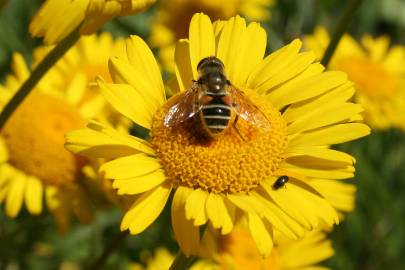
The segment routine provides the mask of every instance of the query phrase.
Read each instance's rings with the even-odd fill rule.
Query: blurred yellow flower
[[[277,239],[274,248],[268,257],[263,257],[258,250],[254,241],[248,232],[244,230],[236,229],[230,234],[220,237],[214,245],[215,255],[213,260],[205,259],[201,259],[192,265],[190,269],[195,270],[299,270],[306,270],[310,269],[325,270],[329,268],[316,265],[331,257],[334,253],[331,241],[326,239],[326,235],[322,232],[309,232],[301,240]],[[169,251],[164,248],[160,248],[155,251],[153,256],[148,256],[145,265],[138,263],[134,263],[128,268],[131,270],[164,270],[169,269],[175,257]]]
[[[174,71],[174,67],[173,63],[175,46],[177,40],[188,37],[188,26],[193,15],[197,12],[202,12],[206,14],[213,20],[228,19],[234,15],[239,14],[251,20],[258,21],[268,20],[270,17],[270,12],[269,7],[273,5],[276,0],[229,0],[225,1],[207,0],[163,0],[158,3],[156,13],[152,19],[151,30],[151,36],[148,43],[153,47],[159,48],[158,58],[165,68],[172,72]]]
[[[209,223],[222,234],[229,234],[239,220],[245,220],[248,228],[262,255],[270,254],[273,244],[272,234],[277,231],[292,239],[302,238],[306,230],[331,226],[338,222],[338,216],[321,185],[313,185],[313,180],[334,181],[354,177],[354,158],[344,153],[329,149],[330,145],[345,142],[367,135],[370,129],[361,122],[362,106],[348,102],[355,90],[342,72],[325,72],[311,52],[300,52],[301,43],[298,39],[264,58],[267,37],[265,31],[256,23],[247,24],[239,15],[226,21],[211,23],[209,17],[203,14],[195,14],[191,21],[189,39],[180,40],[176,47],[175,58],[177,83],[181,92],[167,103],[161,74],[153,54],[141,38],[133,36],[126,41],[127,56],[110,59],[110,72],[114,82],[110,84],[99,81],[100,88],[107,100],[118,111],[139,125],[150,130],[150,140],[122,134],[96,121],[89,122],[88,128],[68,133],[66,147],[72,151],[93,157],[116,158],[101,167],[107,178],[114,179],[113,186],[121,194],[141,194],[122,219],[121,230],[129,229],[132,234],[138,234],[145,230],[160,214],[173,190],[174,195],[172,205],[172,223],[175,236],[182,250],[186,255],[197,254],[200,244],[200,226]],[[173,130],[164,126],[164,120],[172,100],[180,98],[198,76],[196,67],[200,60],[208,56],[215,56],[223,61],[227,78],[238,88],[242,90],[263,113],[271,124],[271,132],[260,132],[248,122],[241,119],[237,124],[237,130],[248,140],[241,140],[235,129],[229,129],[209,144],[199,144],[186,127]],[[285,188],[276,189],[272,187],[279,176],[287,175],[290,179]]]
[[[268,269],[275,270],[293,270],[322,269],[328,269],[315,265],[332,256],[334,253],[331,242],[326,239],[326,235],[321,232],[308,232],[305,237],[299,240],[293,240],[285,239],[281,240],[275,239],[275,246],[270,255],[266,258],[262,257],[253,240],[248,232],[241,230],[236,230],[230,234],[222,237],[220,240],[218,248],[217,262],[220,270],[245,270],[243,269],[256,270]]]
[[[86,35],[94,33],[106,22],[117,16],[130,15],[144,10],[156,1],[154,0],[46,0],[32,20],[30,26],[30,33],[35,37],[44,37],[44,42],[49,45],[50,44],[58,43],[76,28],[80,26],[80,33]]]
[[[73,129],[84,127],[86,119],[97,117],[105,122],[109,115],[104,98],[95,92],[90,83],[94,80],[96,74],[105,74],[108,81],[108,57],[115,51],[119,51],[121,41],[114,42],[109,34],[103,34],[99,37],[93,36],[82,38],[49,72],[10,118],[0,133],[0,202],[5,204],[6,214],[10,217],[16,217],[20,211],[24,203],[31,214],[41,214],[43,207],[43,196],[49,210],[55,217],[61,231],[67,230],[69,223],[69,217],[72,212],[83,222],[90,222],[91,216],[88,193],[79,182],[85,176],[83,171],[88,165],[86,159],[73,155],[64,149],[64,133]],[[0,109],[4,106],[23,82],[31,74],[21,54],[15,53],[12,65],[13,73],[7,76],[5,84],[0,87]],[[35,51],[35,64],[39,62],[49,48],[41,47]]]
[[[356,89],[355,100],[363,105],[364,109],[364,117],[366,122],[375,129],[385,129],[393,127],[405,129],[405,47],[400,45],[390,46],[390,41],[388,37],[384,36],[377,38],[366,35],[362,38],[361,44],[357,43],[352,37],[346,34],[341,40],[330,63],[330,68],[336,70],[341,70],[347,73],[350,80],[354,81]],[[305,38],[306,46],[316,52],[318,59],[321,58],[329,42],[329,36],[324,27],[318,27],[312,35]]]

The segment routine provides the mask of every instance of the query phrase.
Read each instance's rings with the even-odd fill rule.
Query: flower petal
[[[206,204],[206,209],[207,215],[215,229],[221,229],[222,234],[226,234],[230,233],[233,227],[233,221],[229,212],[224,202],[225,198],[219,195],[212,193],[210,193],[207,199]]]
[[[281,108],[287,105],[306,100],[311,98],[322,94],[330,90],[343,84],[347,81],[347,76],[345,73],[338,71],[328,71],[296,82],[295,84],[293,83],[288,87],[281,87],[269,93],[268,97],[271,101],[277,108]]]
[[[134,122],[148,129],[152,128],[151,127],[153,117],[158,107],[154,102],[143,95],[136,89],[130,85],[126,84],[107,84],[103,82],[99,79],[97,82],[99,86],[102,93],[109,103],[120,113],[130,119]]]
[[[150,190],[161,184],[166,180],[166,176],[164,175],[164,171],[159,169],[151,173],[137,177],[126,179],[114,180],[112,187],[119,190],[117,193],[120,195],[127,194],[139,194]]]
[[[5,203],[6,204],[5,211],[7,215],[8,216],[12,218],[16,217],[20,211],[23,203],[24,197],[24,192],[26,187],[27,179],[25,175],[20,174],[16,174],[13,179],[9,182],[8,192],[7,197]]]
[[[192,82],[193,78],[193,74],[190,55],[190,44],[188,40],[182,39],[177,42],[175,52],[175,72],[179,87],[180,91],[184,91],[191,87]]]
[[[192,191],[190,195],[188,196],[185,207],[186,213],[186,218],[194,220],[194,226],[198,226],[202,225],[206,223],[208,218],[207,216],[206,209],[206,203],[208,196],[208,192],[204,191],[200,189],[197,189]]]
[[[129,229],[132,234],[139,234],[155,221],[163,209],[168,199],[169,195],[171,191],[171,187],[162,185],[141,195],[130,208],[126,213],[123,218],[121,225],[121,230]]]
[[[160,164],[156,158],[148,156],[142,153],[137,154],[123,157],[104,163],[100,168],[100,172],[105,172],[105,178],[110,179],[122,179],[138,177],[149,174],[161,168]]]
[[[248,213],[248,224],[251,235],[257,246],[261,255],[266,257],[271,253],[273,246],[273,241],[272,237],[270,233],[262,221],[259,216],[253,213]]]
[[[315,146],[336,144],[345,142],[353,140],[367,135],[370,133],[370,129],[367,125],[360,123],[346,123],[344,124],[340,124],[320,129],[299,135],[292,138],[289,143],[289,146],[294,147],[299,145],[302,146]]]
[[[361,105],[352,103],[342,103],[340,104],[325,104],[325,105],[307,113],[298,118],[287,127],[288,134],[292,134],[307,131],[341,122],[347,121],[349,119],[353,116],[363,111],[363,107]]]
[[[193,220],[186,219],[186,212],[185,207],[187,199],[191,193],[191,189],[183,187],[179,187],[176,191],[173,199],[171,211],[171,217],[174,234],[177,241],[181,249],[187,257],[193,254],[197,254],[199,248],[200,238],[199,227],[193,225]]]
[[[32,214],[39,214],[42,212],[43,190],[43,185],[41,181],[33,177],[27,177],[27,182],[25,192],[25,203],[28,211]]]
[[[246,27],[246,23],[244,19],[238,16],[236,16],[227,21],[224,26],[220,35],[218,45],[217,57],[221,59],[224,63],[227,76],[233,84],[242,88],[246,86],[246,82],[249,75],[255,66],[259,64],[262,60],[265,52],[267,38],[265,30],[256,23],[250,23],[248,27]]]
[[[197,79],[197,66],[200,61],[201,60],[206,57],[215,55],[215,38],[210,18],[206,15],[202,13],[196,13],[192,18],[190,23],[189,32],[190,50],[190,54],[192,69],[194,75],[194,79]]]
[[[115,130],[95,121],[91,121],[88,125],[88,128],[69,132],[65,135],[66,139],[65,147],[72,152],[88,156],[104,158],[109,159],[133,154],[141,152],[150,155],[154,155],[154,150],[150,147],[149,143],[136,137],[120,133]]]

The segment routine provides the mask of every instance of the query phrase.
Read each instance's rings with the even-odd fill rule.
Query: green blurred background
[[[375,132],[366,138],[338,147],[356,157],[357,176],[353,181],[358,187],[356,210],[348,215],[346,221],[335,229],[331,235],[336,252],[335,256],[324,264],[331,268],[348,270],[405,269],[405,198],[405,136],[399,129],[380,132]],[[119,210],[108,210],[99,212],[94,223],[90,225],[81,225],[75,224],[69,233],[62,235],[57,233],[49,216],[45,213],[36,218],[24,213],[14,220],[7,219],[0,207],[0,269],[79,269],[77,265],[87,266],[99,256],[105,245],[120,234],[118,230],[121,217]],[[311,32],[315,26],[320,24],[332,29],[346,2],[339,0],[285,0],[277,2],[272,8],[272,19],[267,23],[262,23],[268,32],[269,40],[268,50],[273,51],[295,38]],[[30,19],[42,2],[38,0],[9,0],[6,5],[0,0],[0,83],[8,72],[12,52],[17,51],[22,52],[27,61],[31,61],[33,48],[41,44],[41,40],[31,38],[27,30]],[[385,34],[390,36],[394,43],[405,44],[405,0],[364,0],[348,31],[357,38],[366,33],[376,35]],[[177,247],[168,230],[170,226],[170,215],[166,208],[164,213],[153,226],[139,236],[126,238],[115,253],[110,256],[103,269],[127,269],[129,262],[138,260],[146,254],[144,250],[151,250],[163,245],[175,252]],[[105,25],[102,30],[109,31],[116,36],[126,36],[133,33],[147,38],[149,32],[149,22],[155,11],[153,7],[145,13],[135,16],[119,18]]]

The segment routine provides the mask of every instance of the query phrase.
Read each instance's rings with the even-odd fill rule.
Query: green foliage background
[[[358,188],[356,210],[347,216],[346,221],[331,234],[337,254],[325,264],[333,269],[352,270],[405,269],[405,197],[405,135],[399,129],[381,132],[375,132],[366,138],[339,147],[355,156],[357,172],[354,181]],[[122,214],[113,209],[99,212],[94,223],[87,225],[75,224],[69,233],[61,235],[56,232],[51,218],[45,213],[37,218],[24,213],[14,220],[7,219],[0,208],[0,269],[77,269],[88,266],[100,255],[104,247],[120,234],[118,229]],[[272,19],[267,23],[262,23],[268,32],[269,42],[268,50],[273,51],[295,38],[311,32],[317,24],[325,25],[330,30],[335,27],[336,20],[347,1],[335,0],[280,0],[272,9]],[[9,0],[8,3],[0,0],[0,83],[8,72],[12,52],[17,51],[22,52],[27,61],[31,61],[33,48],[41,44],[40,40],[31,38],[27,30],[30,19],[42,2],[38,0]],[[390,35],[394,43],[405,44],[405,0],[365,0],[354,18],[349,30],[352,35],[359,37],[365,33]],[[126,269],[130,261],[138,261],[159,246],[168,246],[174,253],[177,248],[170,231],[170,215],[167,208],[164,213],[155,224],[140,236],[125,238],[115,253],[110,256],[103,269]],[[146,38],[149,33],[149,24],[156,8],[152,8],[145,13],[135,16],[119,18],[107,24],[103,29],[111,32],[116,36],[127,36],[134,33]]]

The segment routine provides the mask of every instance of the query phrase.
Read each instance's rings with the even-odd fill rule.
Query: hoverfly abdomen
[[[215,95],[209,95],[213,98],[207,103],[202,106],[201,115],[204,123],[209,130],[213,134],[217,134],[228,128],[231,117],[231,107],[223,101],[223,95],[213,94]]]

